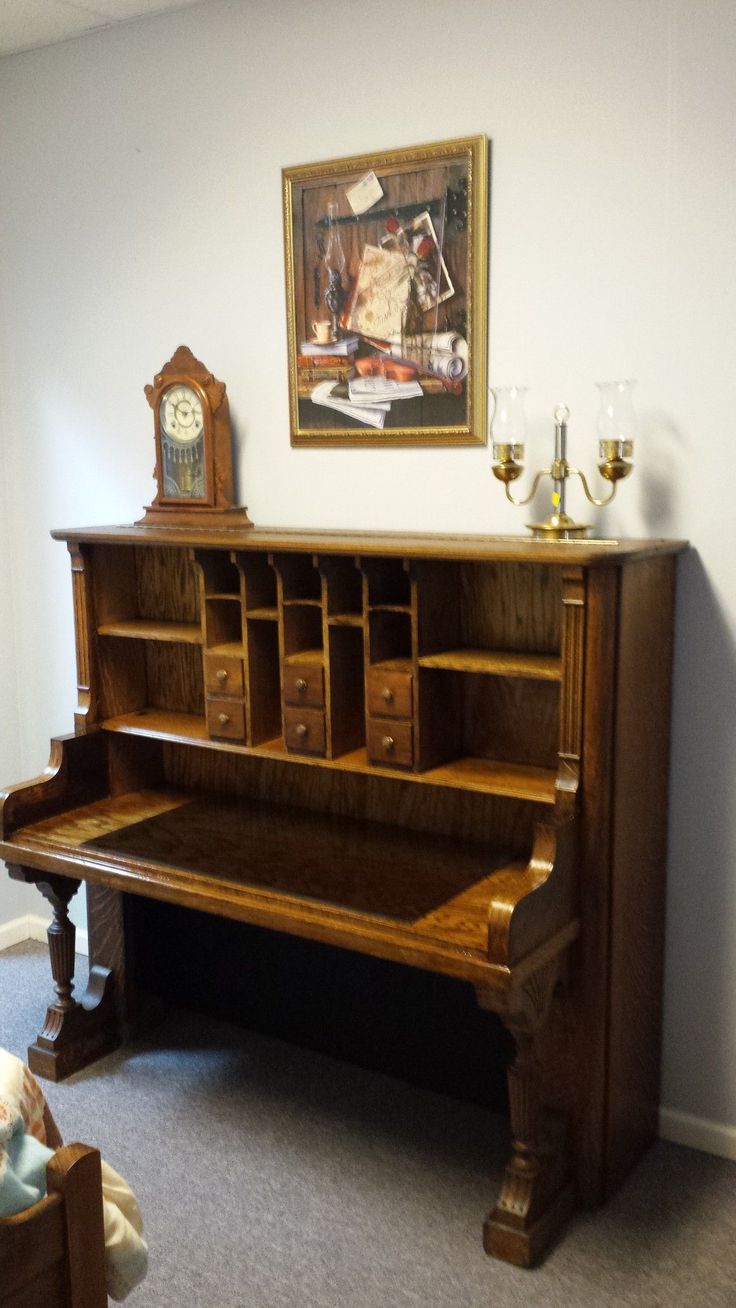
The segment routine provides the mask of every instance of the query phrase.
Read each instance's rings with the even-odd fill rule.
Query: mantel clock
[[[226,387],[184,346],[180,346],[149,385],[145,385],[145,393],[153,411],[156,460],[154,475],[157,485],[157,494],[141,520],[141,525],[194,525],[231,528],[252,526],[245,509],[234,507],[232,437]]]

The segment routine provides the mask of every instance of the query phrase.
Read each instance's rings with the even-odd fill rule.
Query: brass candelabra
[[[552,511],[544,521],[527,524],[535,537],[556,540],[584,538],[590,525],[577,522],[566,512],[567,482],[574,477],[580,479],[587,500],[598,508],[609,504],[615,496],[618,482],[632,472],[634,417],[631,392],[635,383],[631,381],[599,383],[601,402],[598,420],[599,450],[598,472],[610,486],[610,494],[600,498],[593,495],[583,472],[569,464],[567,457],[567,427],[570,411],[566,405],[558,405],[554,411],[555,431],[554,458],[550,465],[535,473],[530,492],[525,498],[516,498],[509,488],[524,472],[525,430],[524,403],[525,387],[494,388],[495,407],[491,431],[493,442],[493,474],[504,486],[507,499],[518,508],[533,500],[542,478],[549,477],[553,483]]]

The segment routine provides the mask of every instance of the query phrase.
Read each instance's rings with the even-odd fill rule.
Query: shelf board
[[[380,603],[376,604],[370,603],[369,608],[370,612],[384,612],[403,613],[409,615],[413,612],[411,604],[402,604]]]
[[[102,725],[107,730],[180,742],[207,745],[222,751],[265,757],[306,765],[396,779],[413,784],[434,785],[519,799],[546,805],[555,804],[556,770],[465,756],[420,773],[377,766],[369,762],[366,749],[362,747],[333,759],[291,753],[286,748],[283,738],[279,737],[252,747],[209,738],[205,719],[197,716],[154,709],[145,709],[106,720]]]
[[[491,793],[554,805],[556,796],[557,770],[473,757],[463,757],[429,770],[420,776],[433,784],[450,785],[464,789]]]
[[[222,642],[215,645],[206,647],[206,653],[224,656],[228,656],[244,658],[245,654],[244,645],[240,642],[232,641]]]
[[[142,619],[126,619],[101,624],[97,629],[99,635],[167,642],[183,643],[197,645],[202,645],[202,635],[199,623],[187,623]]]
[[[450,670],[507,677],[560,682],[562,674],[562,664],[560,656],[552,655],[465,648],[447,650],[419,657],[418,662],[420,667]]]
[[[103,728],[118,732],[186,743],[202,743],[209,742],[209,737],[206,719],[202,716],[151,708],[147,708],[120,715],[103,722]]]
[[[463,757],[419,773],[408,772],[376,766],[368,761],[366,749],[361,748],[332,761],[332,765],[343,769],[407,780],[411,782],[492,794],[546,804],[555,804],[556,770],[472,757]]]
[[[278,611],[276,607],[261,606],[261,607],[246,610],[246,617],[249,619],[274,621],[278,619]]]
[[[206,592],[206,600],[229,601],[240,603],[241,597],[239,593],[227,592]]]
[[[344,613],[328,614],[328,625],[351,627],[362,627],[364,624],[362,613],[349,613]]]
[[[322,600],[319,598],[286,598],[282,601],[284,606],[288,607],[295,606],[304,606],[322,608]]]
[[[294,652],[284,656],[283,665],[307,663],[306,664],[322,665],[324,661],[324,653],[322,648],[313,648]]]
[[[373,670],[411,672],[413,667],[411,658],[407,656],[405,657],[397,657],[381,660],[370,664],[369,669]]]

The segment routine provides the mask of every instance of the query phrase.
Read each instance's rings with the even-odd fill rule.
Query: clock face
[[[162,396],[160,410],[160,418],[162,433],[165,437],[179,445],[190,445],[198,439],[203,431],[204,421],[201,398],[192,388],[184,384],[178,384],[169,388]]]
[[[159,412],[161,468],[163,476],[163,495],[165,499],[205,501],[207,496],[204,455],[205,451],[204,413],[202,400],[193,387],[182,382],[171,385],[161,396]]]

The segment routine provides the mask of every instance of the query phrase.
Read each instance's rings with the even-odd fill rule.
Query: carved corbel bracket
[[[562,979],[562,955],[558,954],[535,970],[520,987],[504,992],[476,986],[479,1005],[499,1014],[516,1041],[516,1057],[508,1072],[512,1149],[498,1202],[484,1223],[484,1248],[489,1254],[519,1266],[532,1266],[539,1260],[567,1220],[574,1206],[569,1143],[569,1109],[565,1087],[553,1086],[550,1094],[550,1081],[564,1079],[563,1063],[552,1069],[549,1065],[548,1027],[554,997]],[[554,1101],[556,1112],[547,1106]]]
[[[8,871],[13,879],[36,885],[53,909],[53,918],[47,933],[55,997],[48,1007],[43,1026],[33,1045],[28,1048],[28,1064],[33,1074],[59,1082],[118,1046],[120,1042],[113,999],[112,973],[107,967],[93,966],[90,970],[88,985],[81,1002],[74,999],[75,928],[68,915],[69,902],[79,887],[79,880],[9,864]]]

